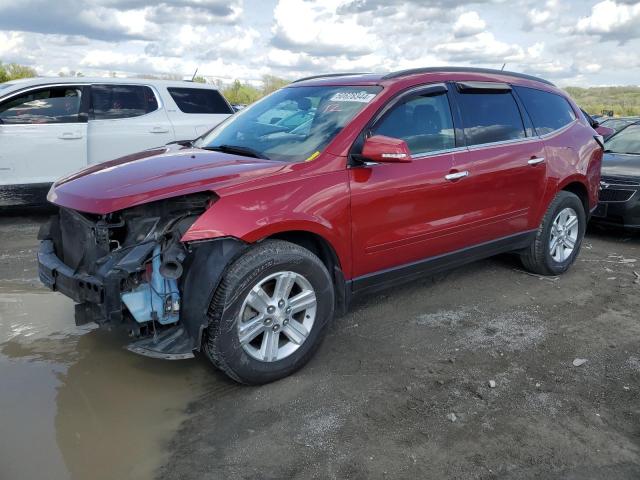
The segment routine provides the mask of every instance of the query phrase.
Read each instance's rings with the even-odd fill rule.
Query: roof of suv
[[[215,85],[179,80],[166,80],[139,78],[88,77],[33,77],[22,79],[14,80],[0,84],[0,94],[8,93],[16,90],[40,85],[65,84],[85,84],[89,83],[112,84],[125,84],[144,85],[174,87],[191,88],[217,89]]]
[[[497,80],[503,81],[507,78],[520,79],[543,83],[550,86],[555,86],[554,84],[544,79],[530,75],[516,72],[482,68],[464,67],[425,67],[398,71],[385,74],[365,73],[345,73],[320,75],[302,78],[294,81],[293,84],[302,83],[308,84],[315,83],[322,83],[377,84],[415,75],[438,74],[445,74],[449,73],[456,74],[466,73],[477,74],[489,77],[493,77]]]

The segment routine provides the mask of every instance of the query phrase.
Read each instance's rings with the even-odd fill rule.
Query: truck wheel
[[[534,240],[531,244],[521,255],[522,263],[527,270],[542,275],[557,275],[566,271],[574,261],[579,252],[586,229],[586,217],[582,201],[574,194],[567,191],[560,191],[549,207],[537,232]]]
[[[215,294],[209,308],[209,325],[205,333],[204,350],[210,360],[219,368],[236,381],[253,385],[271,382],[289,375],[304,365],[319,346],[334,312],[334,290],[331,276],[320,259],[308,250],[292,243],[279,240],[268,240],[253,247],[230,266]]]

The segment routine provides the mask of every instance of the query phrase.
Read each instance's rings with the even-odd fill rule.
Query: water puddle
[[[14,480],[43,478],[43,471],[49,480],[151,478],[168,454],[164,447],[184,418],[187,404],[204,392],[215,391],[221,380],[203,360],[190,360],[171,362],[140,357],[122,349],[124,339],[117,334],[88,327],[77,328],[73,321],[73,303],[61,295],[35,288],[5,286],[0,286],[0,379],[0,477]]]

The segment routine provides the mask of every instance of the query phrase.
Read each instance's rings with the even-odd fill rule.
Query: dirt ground
[[[39,217],[12,217],[0,221],[0,479],[58,479],[237,479],[329,478],[344,479],[640,479],[640,279],[640,236],[618,231],[590,231],[574,269],[559,278],[542,278],[524,273],[516,259],[505,255],[363,299],[333,325],[330,333],[310,364],[294,376],[260,388],[238,386],[213,369],[201,358],[176,363],[142,358],[123,350],[124,338],[91,327],[75,328],[72,302],[39,286],[34,261]],[[574,359],[587,359],[581,366],[573,366]]]

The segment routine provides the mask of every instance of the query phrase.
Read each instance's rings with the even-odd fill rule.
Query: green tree
[[[16,79],[33,77],[37,76],[37,72],[31,67],[26,66],[22,65],[16,63],[4,64],[0,61],[0,82],[3,82]]]
[[[223,89],[222,88],[222,93],[229,102],[233,104],[247,104],[252,103],[257,100],[262,96],[262,92],[249,84],[243,83],[236,79],[231,85]]]
[[[289,81],[272,75],[264,75],[262,78],[263,87],[262,85],[262,94],[267,95],[281,88],[282,88],[290,83]]]

